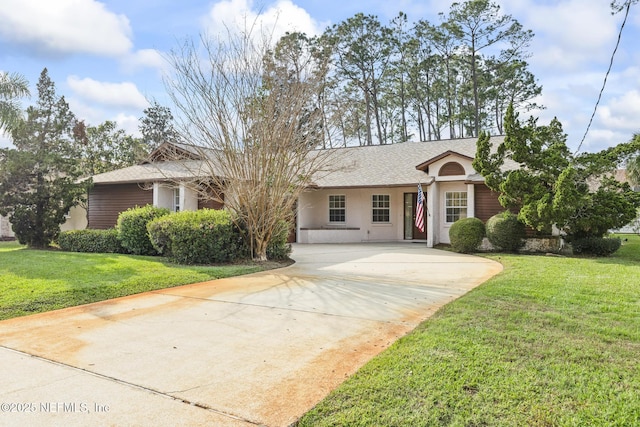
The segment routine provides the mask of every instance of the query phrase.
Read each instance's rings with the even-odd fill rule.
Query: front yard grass
[[[0,242],[0,320],[124,296],[147,291],[220,278],[252,273],[268,268],[273,268],[275,264],[261,265],[195,266],[180,266],[168,263],[163,258],[112,254],[93,254],[64,252],[55,250],[45,251],[28,249],[14,242]]]
[[[502,273],[441,310],[362,368],[301,419],[299,426],[635,426],[640,425],[640,237],[627,235],[628,240],[614,256],[607,258],[574,258],[494,254],[487,256],[502,263],[505,268]]]

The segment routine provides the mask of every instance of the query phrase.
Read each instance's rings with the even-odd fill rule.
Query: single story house
[[[482,177],[471,167],[476,150],[476,138],[423,142],[410,142],[388,145],[349,147],[332,149],[333,172],[316,178],[298,200],[295,230],[291,240],[301,243],[328,243],[424,241],[429,248],[441,243],[449,243],[449,229],[456,219],[475,216],[484,221],[503,209],[498,202],[497,194],[489,190]],[[108,228],[114,226],[119,213],[131,207],[151,204],[176,211],[223,207],[220,202],[201,197],[201,192],[193,190],[193,184],[207,175],[194,172],[202,169],[203,160],[197,151],[184,144],[164,144],[144,163],[94,176],[85,211],[80,210],[72,211],[66,228]],[[425,208],[425,231],[420,231],[415,225],[418,184],[422,186],[426,200]],[[169,160],[168,149],[171,155],[179,154],[188,163]],[[494,137],[496,144],[503,137]]]
[[[426,240],[427,246],[432,247],[439,243],[449,243],[449,228],[457,219],[474,216],[485,221],[494,214],[503,210],[498,201],[497,194],[489,190],[484,183],[484,179],[473,169],[472,163],[476,150],[476,138],[344,148],[336,149],[338,166],[336,171],[317,180],[313,189],[306,192],[300,197],[297,227],[298,242],[306,243],[384,241],[415,241]],[[418,185],[422,187],[426,200],[425,232],[421,232],[415,225]]]
[[[76,225],[72,228],[79,229],[85,228],[102,229],[114,227],[120,213],[130,208],[150,204],[155,206],[168,208],[172,211],[195,210],[204,208],[221,209],[224,205],[209,198],[203,199],[199,192],[194,191],[194,187],[204,174],[197,173],[204,164],[193,147],[185,144],[174,144],[166,143],[154,151],[149,158],[140,164],[92,176],[93,186],[89,192],[86,205],[82,211],[72,212],[67,223],[72,222]],[[175,161],[176,156],[183,160]]]

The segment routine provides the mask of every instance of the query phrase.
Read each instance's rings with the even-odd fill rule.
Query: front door
[[[417,200],[417,193],[404,193],[404,240],[413,240],[417,239],[426,240],[427,236],[426,217],[425,220],[425,230],[423,233],[415,226]],[[424,210],[426,213],[426,206],[424,206]]]

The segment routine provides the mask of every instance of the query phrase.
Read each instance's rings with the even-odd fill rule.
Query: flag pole
[[[425,196],[423,191],[424,216],[424,220],[425,236],[425,241],[428,248],[428,226],[427,228],[428,209],[426,201],[426,194]]]
[[[424,193],[422,189],[421,182],[419,182],[418,187],[418,196],[416,206],[416,212],[415,225],[420,231],[425,233],[425,238],[426,240],[427,232],[426,221],[427,217],[426,206],[426,198]]]

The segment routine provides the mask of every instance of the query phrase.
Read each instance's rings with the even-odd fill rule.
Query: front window
[[[346,195],[329,195],[329,222],[334,223],[344,223],[346,220]]]
[[[459,219],[467,217],[467,192],[445,192],[445,211],[446,223],[453,223]]]
[[[180,188],[174,188],[173,191],[173,211],[178,213],[181,209],[180,202]]]
[[[390,220],[390,195],[372,195],[372,221],[375,223],[388,223]]]

